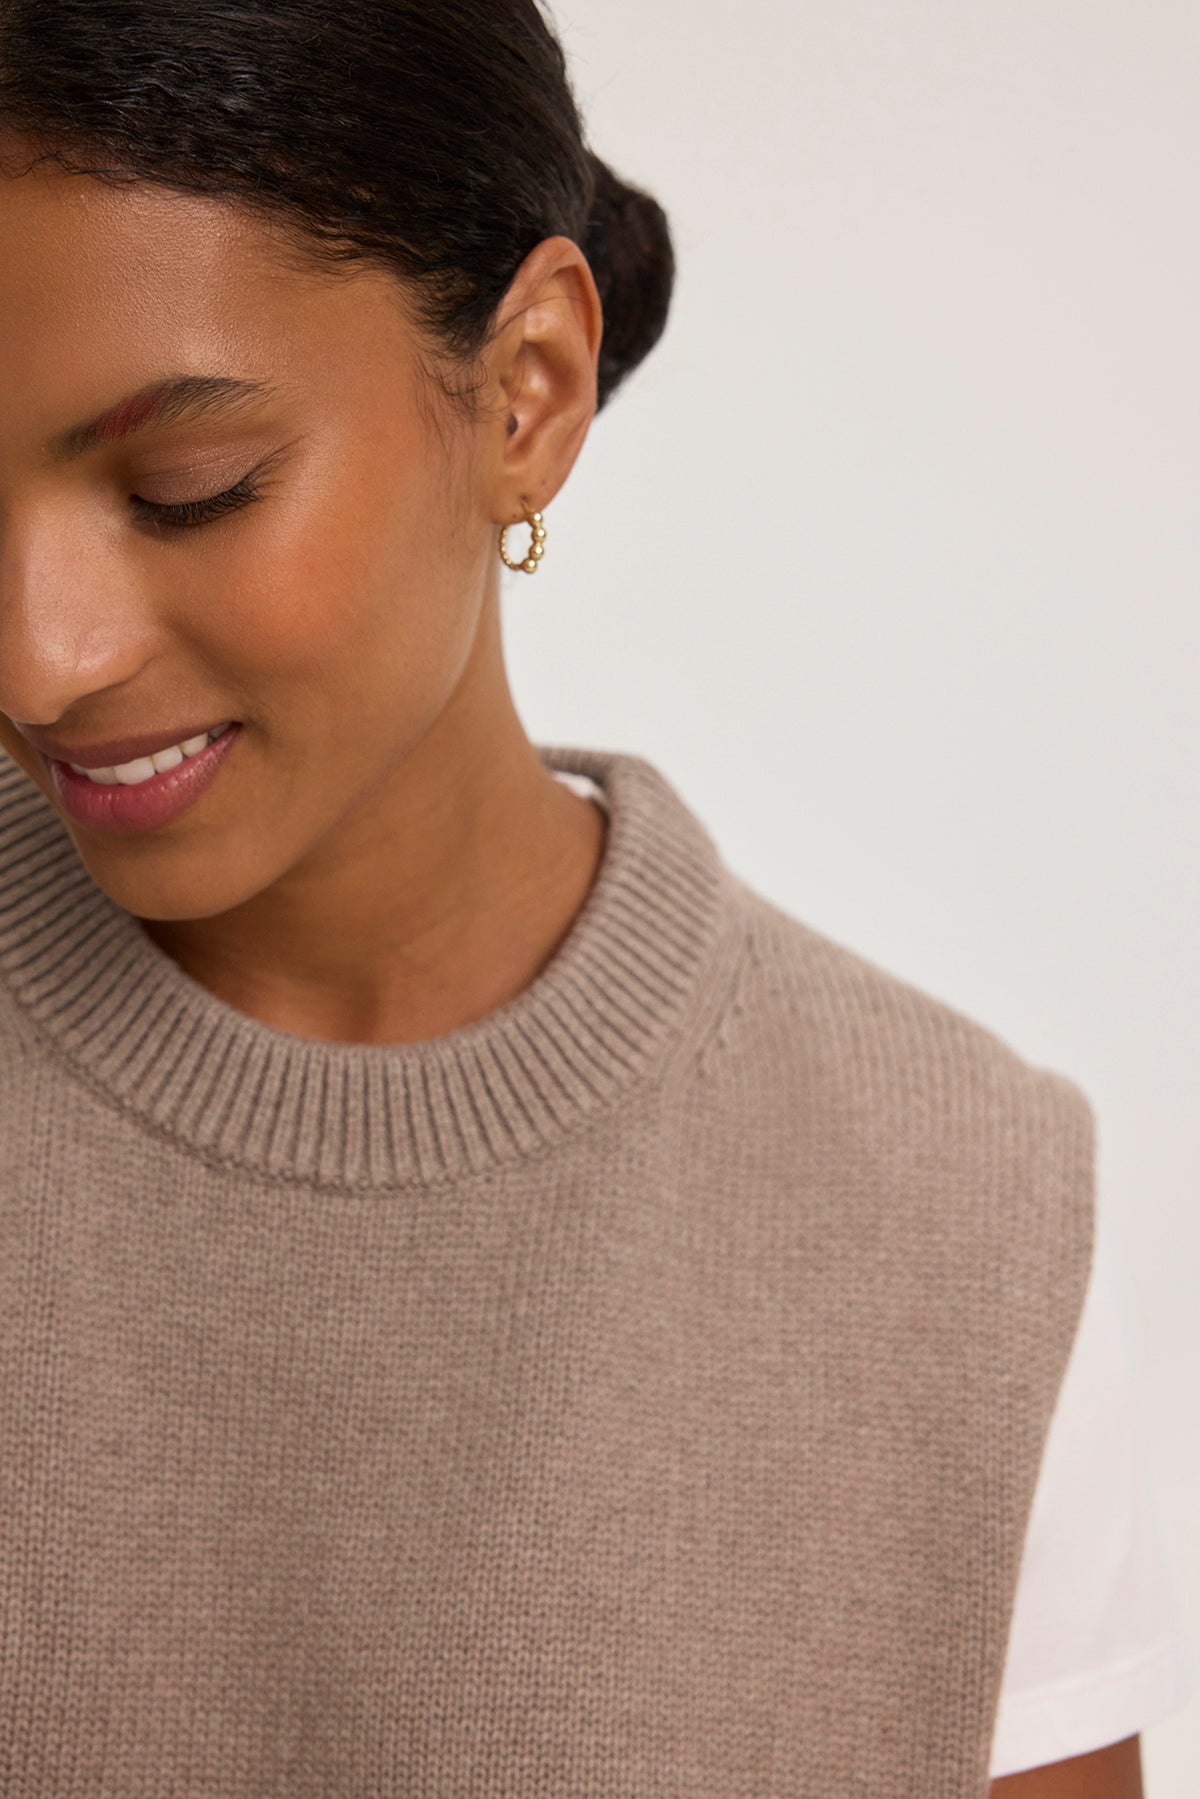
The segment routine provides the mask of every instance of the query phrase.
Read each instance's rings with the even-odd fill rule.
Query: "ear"
[[[496,524],[516,524],[528,510],[542,510],[562,488],[582,447],[596,410],[598,357],[603,330],[602,306],[592,272],[579,245],[563,235],[542,240],[520,265],[499,310],[500,327],[489,346],[490,387],[494,397],[488,443],[492,518]]]

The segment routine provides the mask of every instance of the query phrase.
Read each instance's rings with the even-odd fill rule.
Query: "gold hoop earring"
[[[535,575],[545,552],[545,542],[547,535],[541,511],[525,511],[525,519],[533,532],[529,553],[523,561],[511,561],[506,552],[507,535],[512,526],[506,525],[501,529],[499,541],[499,553],[502,560],[509,569]]]

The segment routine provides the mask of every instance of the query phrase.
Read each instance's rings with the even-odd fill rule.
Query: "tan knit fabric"
[[[1077,1085],[762,898],[728,869],[698,815],[652,763],[628,753],[558,746],[542,759],[600,782],[612,815],[599,877],[564,944],[531,987],[481,1023],[429,1043],[388,1047],[312,1042],[260,1025],[194,984],[90,879],[54,809],[9,757],[0,763],[0,1789],[11,1799],[983,1799],[1021,1549],[1039,1462],[1084,1296],[1093,1239],[1094,1115]]]

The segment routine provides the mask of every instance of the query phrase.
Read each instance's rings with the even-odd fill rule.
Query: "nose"
[[[0,709],[9,719],[51,729],[80,710],[86,714],[91,697],[135,679],[155,654],[153,619],[100,548],[84,550],[44,522],[39,531],[14,529],[11,513],[0,536]]]

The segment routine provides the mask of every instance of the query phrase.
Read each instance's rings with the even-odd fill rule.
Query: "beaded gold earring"
[[[536,573],[545,552],[546,531],[541,512],[526,509],[525,518],[532,531],[532,539],[528,554],[523,561],[511,561],[506,552],[507,533],[513,527],[507,524],[501,529],[499,541],[499,555],[508,568],[530,574]]]

